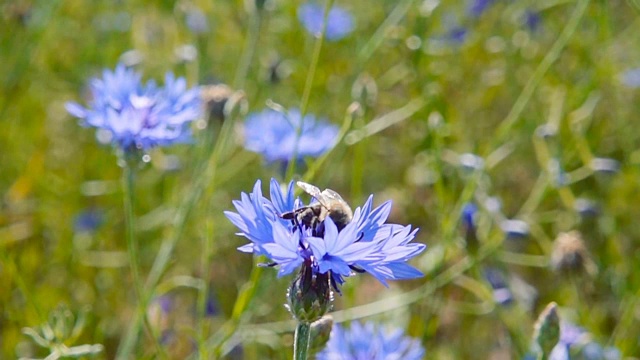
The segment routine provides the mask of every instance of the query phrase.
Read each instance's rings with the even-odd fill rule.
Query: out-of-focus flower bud
[[[577,198],[574,203],[574,209],[584,218],[590,218],[598,216],[600,214],[600,210],[597,204],[590,200],[582,198]]]
[[[378,92],[378,88],[374,78],[370,75],[366,73],[361,73],[358,77],[353,84],[351,92],[353,99],[361,103],[365,104],[370,106],[375,104],[377,98]]]
[[[465,235],[465,239],[467,250],[470,254],[476,254],[479,247],[479,244],[476,232],[476,223],[475,219],[477,211],[478,210],[476,205],[472,203],[468,203],[462,208],[461,215],[464,226]]]
[[[620,164],[617,160],[609,158],[593,158],[591,162],[591,167],[595,172],[607,174],[613,174],[617,173],[620,169]]]
[[[319,320],[311,324],[311,342],[309,348],[309,353],[312,354],[316,353],[322,350],[326,345],[330,338],[331,332],[333,325],[333,318],[329,315],[325,315]]]
[[[553,349],[560,339],[560,320],[557,311],[557,304],[554,302],[550,302],[539,316],[534,327],[533,342],[534,352],[541,353],[546,355],[550,354]]]
[[[508,220],[505,220],[500,223],[501,228],[508,238],[515,239],[528,237],[529,233],[529,225],[525,221],[519,220],[512,219]]]
[[[580,232],[576,231],[571,231],[564,233],[560,233],[555,240],[551,256],[551,265],[554,270],[569,273],[586,273],[593,276],[597,271],[596,266],[592,260],[588,251],[586,248]]]
[[[224,121],[226,117],[225,110],[225,105],[234,92],[230,87],[224,84],[216,84],[214,85],[203,86],[201,89],[201,97],[208,113],[210,121],[214,119],[220,121]]]

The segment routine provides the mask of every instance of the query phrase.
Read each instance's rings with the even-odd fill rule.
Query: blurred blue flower
[[[591,168],[596,172],[610,174],[614,174],[620,171],[620,164],[617,160],[609,158],[600,158],[596,157],[591,160]]]
[[[458,44],[461,44],[465,41],[468,34],[468,30],[465,28],[460,26],[456,26],[449,30],[446,36],[445,35],[445,40]]]
[[[626,71],[621,74],[621,80],[624,85],[631,88],[636,88],[640,87],[640,68],[636,68],[634,69],[630,69]]]
[[[317,120],[313,115],[305,115],[302,130],[297,140],[298,130],[301,125],[301,113],[296,109],[289,110],[287,115],[271,109],[249,115],[244,126],[244,145],[246,149],[263,155],[268,162],[281,161],[285,162],[291,160],[294,155],[294,148],[298,159],[306,156],[317,157],[331,149],[334,145],[335,139],[338,133],[338,127],[321,120]]]
[[[527,237],[529,234],[529,228],[530,230],[529,224],[524,221],[515,219],[506,219],[501,222],[500,226],[502,230],[507,236],[508,238],[515,239],[519,239]]]
[[[140,74],[119,64],[114,71],[104,70],[102,78],[93,78],[90,83],[91,98],[88,109],[74,102],[68,102],[65,107],[70,114],[83,120],[82,125],[99,128],[98,136],[102,138],[106,133],[108,141],[126,151],[137,149],[147,150],[156,146],[163,146],[189,141],[191,135],[189,123],[197,119],[201,113],[199,88],[188,89],[184,78],[176,78],[169,72],[165,77],[165,87],[159,87],[152,80],[143,85]]]
[[[328,16],[325,37],[328,40],[340,40],[352,32],[354,28],[354,23],[353,16],[346,10],[338,6],[333,6],[330,10]],[[304,3],[298,9],[298,17],[303,26],[314,36],[319,37],[322,31],[324,16],[324,6],[316,3]]]
[[[584,218],[590,218],[598,216],[600,213],[600,209],[598,204],[588,199],[582,198],[576,198],[574,205],[574,209]]]
[[[370,322],[363,324],[354,321],[349,328],[344,328],[337,324],[333,327],[330,338],[325,349],[317,355],[317,360],[387,360],[392,359],[415,360],[423,359],[426,352],[418,340],[404,335],[403,329],[397,329],[391,332],[388,332]]]
[[[74,230],[77,232],[93,232],[102,224],[103,220],[103,213],[96,209],[88,209],[75,216],[74,222]]]
[[[475,228],[476,224],[475,223],[475,216],[478,210],[477,206],[475,204],[471,203],[466,203],[463,207],[461,213],[462,219],[465,226],[469,228]]]
[[[209,26],[207,18],[203,11],[198,8],[194,6],[188,10],[185,16],[186,26],[195,34],[203,34],[209,32]]]
[[[484,276],[485,278],[492,288],[493,292],[493,297],[495,302],[501,305],[508,305],[512,303],[514,299],[513,295],[509,288],[504,276],[499,270],[492,268],[487,268],[484,272]]]
[[[531,32],[535,32],[536,31],[540,28],[540,24],[542,19],[539,12],[529,9],[525,11],[523,20],[524,24]]]
[[[558,343],[553,349],[549,356],[549,360],[569,360],[575,357],[570,354],[578,355],[580,359],[591,360],[620,360],[622,357],[620,351],[614,347],[604,347],[592,340],[590,334],[583,328],[568,322],[561,322],[560,331],[560,339]]]
[[[569,351],[572,346],[577,344],[584,340],[587,334],[586,330],[568,322],[561,322],[560,329],[560,340],[549,355],[549,360],[569,360],[570,358]]]
[[[368,199],[364,206],[355,210],[351,221],[340,231],[329,216],[313,228],[299,221],[284,219],[279,215],[299,209],[304,206],[300,200],[293,197],[293,181],[283,193],[278,181],[272,179],[270,185],[271,200],[263,197],[259,179],[255,185],[252,194],[241,193],[241,199],[233,202],[238,213],[226,211],[225,214],[240,231],[238,235],[246,237],[251,242],[239,248],[240,251],[266,255],[279,268],[278,277],[292,273],[301,266],[310,268],[313,274],[327,274],[337,292],[345,277],[353,276],[355,272],[368,272],[385,285],[387,280],[392,280],[416,278],[423,275],[420,271],[405,263],[426,248],[425,244],[410,243],[418,230],[407,226],[386,223],[391,207],[390,201],[372,210],[372,196]]]
[[[468,5],[467,12],[471,17],[480,17],[489,7],[496,0],[471,0]]]

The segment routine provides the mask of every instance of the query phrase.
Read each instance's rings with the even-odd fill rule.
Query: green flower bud
[[[533,344],[534,350],[544,358],[547,357],[558,342],[560,338],[560,322],[557,310],[557,304],[554,302],[550,302],[539,316],[534,327]]]
[[[288,308],[294,318],[300,322],[306,322],[311,323],[317,321],[331,309],[333,298],[332,292],[329,280],[329,273],[323,274],[313,274],[312,270],[309,266],[303,265],[298,275],[291,284],[287,294]]]

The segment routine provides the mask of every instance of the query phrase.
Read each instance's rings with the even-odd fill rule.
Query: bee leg
[[[272,263],[259,263],[258,266],[261,267],[274,267],[278,265],[278,263],[274,262],[270,262]]]

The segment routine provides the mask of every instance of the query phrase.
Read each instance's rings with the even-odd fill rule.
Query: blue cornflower
[[[447,40],[453,43],[458,44],[462,44],[466,40],[469,31],[465,28],[461,26],[457,26],[453,28],[449,30],[449,31],[445,36],[445,40]]]
[[[330,10],[328,15],[325,36],[326,40],[340,40],[352,32],[354,28],[354,21],[352,15],[344,9],[338,6],[333,6]],[[322,31],[324,16],[324,6],[316,3],[307,3],[301,5],[298,9],[298,17],[303,26],[314,36],[319,37]]]
[[[499,270],[492,268],[487,268],[483,273],[484,277],[490,285],[493,291],[493,297],[495,302],[501,305],[508,305],[512,303],[514,299],[512,292],[511,292],[504,276]]]
[[[295,151],[297,157],[301,158],[306,156],[317,157],[331,149],[334,145],[338,131],[338,127],[321,120],[317,120],[313,115],[305,115],[302,128],[298,139],[298,130],[301,124],[301,113],[296,109],[289,110],[287,115],[271,109],[249,115],[244,126],[244,145],[246,149],[263,155],[268,162],[282,161],[284,162],[292,160]]]
[[[495,1],[493,0],[471,0],[468,7],[468,14],[473,17],[480,17],[489,7]]]
[[[540,12],[533,10],[529,9],[525,11],[524,16],[524,21],[523,21],[527,28],[532,32],[533,32],[537,31],[540,27],[542,19],[540,13]]]
[[[75,216],[74,222],[74,231],[81,233],[89,233],[94,231],[102,224],[103,220],[103,214],[100,210],[94,209],[88,209]]]
[[[630,88],[636,88],[640,87],[640,68],[633,68],[635,69],[630,69],[625,71],[620,75],[622,83],[626,86]]]
[[[195,34],[204,34],[209,32],[209,26],[207,18],[204,12],[195,6],[189,9],[188,8],[185,18],[187,27]]]
[[[336,324],[332,330],[330,338],[325,349],[317,355],[317,360],[387,360],[392,359],[415,360],[423,359],[425,351],[419,341],[405,335],[403,329],[397,329],[392,332],[388,332],[370,322],[363,324],[354,321],[348,329]]]
[[[585,329],[568,322],[561,322],[560,327],[560,338],[558,343],[553,349],[549,355],[549,360],[569,360],[573,358],[572,353],[582,359],[593,360],[597,359],[612,360],[618,360],[622,357],[619,350],[614,347],[603,347],[592,339],[590,333]]]
[[[560,326],[560,338],[558,344],[553,349],[549,355],[549,360],[569,360],[570,358],[569,351],[571,347],[584,341],[587,334],[586,330],[573,324],[566,322],[562,322]]]
[[[473,203],[466,203],[463,207],[461,211],[461,216],[465,226],[469,228],[475,228],[476,226],[476,220],[475,222],[476,215],[478,211],[478,207]]]
[[[390,201],[372,210],[373,197],[370,197],[362,208],[356,208],[351,221],[340,230],[329,215],[316,225],[306,224],[296,218],[292,220],[282,218],[283,214],[299,211],[305,207],[299,199],[294,199],[292,181],[284,192],[276,180],[271,179],[270,199],[263,197],[261,189],[261,181],[257,181],[251,194],[241,193],[241,199],[233,202],[237,212],[225,212],[226,215],[240,231],[238,235],[246,237],[251,242],[239,248],[240,251],[265,255],[272,261],[271,265],[279,265],[278,276],[288,275],[302,266],[315,275],[324,274],[338,292],[340,284],[344,283],[344,278],[351,276],[356,272],[368,272],[387,286],[386,280],[410,279],[422,276],[421,272],[405,263],[410,259],[423,251],[427,247],[423,244],[411,243],[417,231],[408,226],[386,223],[391,207]]]
[[[190,122],[196,120],[201,114],[199,88],[187,89],[185,78],[176,78],[170,73],[166,74],[164,87],[159,87],[152,80],[143,85],[140,74],[119,64],[114,71],[104,70],[102,78],[93,78],[90,83],[91,98],[88,109],[74,102],[68,102],[65,107],[70,114],[83,120],[82,125],[97,128],[102,131],[97,134],[101,137],[106,133],[109,142],[126,151],[136,149],[147,150],[156,146],[165,146],[190,140]]]

